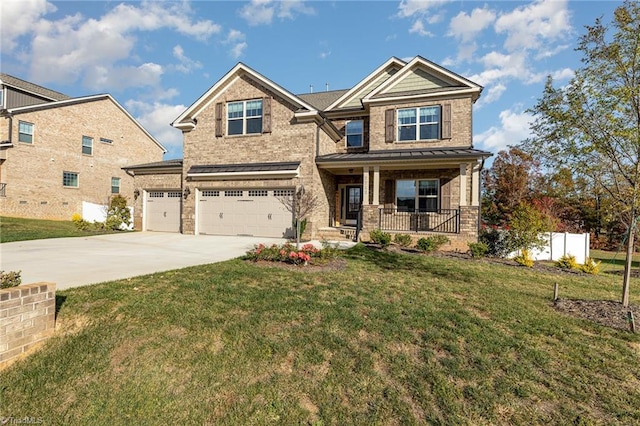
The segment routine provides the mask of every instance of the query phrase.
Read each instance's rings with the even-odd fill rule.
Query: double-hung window
[[[34,129],[34,125],[31,123],[19,121],[19,136],[18,138],[19,142],[29,143],[33,143]]]
[[[397,115],[398,141],[432,140],[440,138],[441,109],[439,105],[404,109],[399,109]]]
[[[88,155],[92,155],[93,153],[93,138],[85,136],[83,136],[82,139],[82,154]]]
[[[346,145],[348,148],[363,147],[363,142],[364,124],[363,120],[353,120],[347,122],[345,127]]]
[[[78,177],[78,173],[72,172],[65,172],[67,171],[63,172],[63,186],[66,187],[77,188],[79,185]]]
[[[256,134],[262,133],[262,126],[263,102],[260,98],[259,100],[252,100],[227,103],[227,135]]]
[[[114,194],[119,194],[120,192],[120,178],[116,177],[112,177],[111,180],[111,193]]]
[[[433,212],[438,210],[439,192],[439,179],[425,179],[423,180],[398,180],[396,191],[396,203],[398,211],[413,212]]]

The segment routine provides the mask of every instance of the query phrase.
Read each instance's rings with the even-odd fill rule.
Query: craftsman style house
[[[106,206],[114,194],[133,194],[134,179],[122,170],[123,166],[137,162],[160,161],[166,150],[109,94],[73,98],[6,74],[0,74],[0,215],[17,217],[68,220],[74,213],[83,214],[83,205]]]
[[[397,58],[390,59],[350,89],[295,95],[242,63],[234,67],[171,123],[183,132],[184,159],[125,167],[126,171],[136,177],[137,211],[136,224],[138,228],[199,234],[246,235],[284,237],[292,235],[292,216],[280,201],[303,189],[317,197],[318,205],[308,217],[306,236],[312,238],[333,238],[342,234],[352,235],[358,225],[364,234],[374,229],[417,235],[445,233],[455,247],[466,248],[466,243],[477,239],[479,220],[480,170],[490,153],[474,149],[472,141],[472,105],[479,98],[482,87],[419,56],[408,62]]]

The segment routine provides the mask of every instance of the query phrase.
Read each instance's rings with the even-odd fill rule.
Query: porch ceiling
[[[380,166],[380,170],[421,169],[432,169],[457,167],[462,163],[483,160],[491,156],[490,152],[469,148],[439,148],[437,149],[416,149],[371,151],[364,153],[340,153],[318,156],[315,161],[319,168],[327,169],[335,173],[356,173],[361,172],[363,166]]]

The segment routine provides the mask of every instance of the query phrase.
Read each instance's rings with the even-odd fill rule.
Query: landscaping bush
[[[577,269],[579,266],[574,255],[564,255],[556,261],[556,266],[560,268],[567,269]]]
[[[411,245],[412,241],[412,237],[408,234],[396,234],[394,237],[394,242],[399,245],[403,247],[408,247]]]
[[[517,248],[515,243],[508,232],[508,231],[496,228],[482,229],[479,236],[479,242],[484,243],[487,247],[487,255],[490,256],[503,258],[514,252]]]
[[[529,250],[523,249],[520,254],[515,257],[514,258],[514,259],[518,264],[531,268],[534,266],[534,261]]]
[[[8,272],[0,271],[0,289],[15,287],[21,285],[21,271],[10,271]]]
[[[599,269],[600,263],[595,261],[591,258],[586,258],[584,264],[580,265],[579,269],[583,272],[590,274],[596,275],[599,273]]]
[[[472,257],[475,258],[480,258],[486,256],[487,253],[489,249],[486,243],[482,242],[470,242],[469,244],[468,242],[469,251]]]
[[[384,248],[386,248],[391,242],[391,234],[383,231],[379,229],[375,229],[370,232],[370,238],[373,243],[379,244]]]
[[[247,252],[244,258],[248,260],[257,261],[283,262],[298,265],[308,264],[312,257],[323,259],[322,250],[317,249],[311,244],[306,244],[298,250],[295,246],[289,243],[286,243],[281,246],[274,244],[268,247],[262,244],[257,245],[251,250]]]
[[[442,235],[434,235],[436,236],[424,237],[421,238],[417,241],[416,248],[424,252],[432,252],[438,250],[442,246],[450,241],[446,236]]]
[[[112,197],[104,226],[108,229],[113,230],[123,230],[128,229],[131,223],[131,213],[128,207],[126,198],[121,195],[117,195]]]

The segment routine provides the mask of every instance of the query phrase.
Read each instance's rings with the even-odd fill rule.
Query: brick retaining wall
[[[53,334],[55,325],[55,283],[41,282],[0,290],[0,369],[26,354]]]

